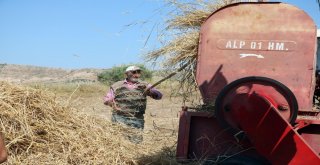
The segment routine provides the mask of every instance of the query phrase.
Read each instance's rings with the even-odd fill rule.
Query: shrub
[[[122,80],[125,78],[125,72],[126,68],[132,65],[132,64],[127,64],[125,65],[115,66],[110,69],[106,70],[99,74],[98,75],[98,81],[99,81],[106,84],[110,85],[114,83],[115,82]],[[141,79],[144,80],[153,78],[152,77],[152,71],[148,70],[143,64],[133,64],[135,65],[140,67],[142,71]]]

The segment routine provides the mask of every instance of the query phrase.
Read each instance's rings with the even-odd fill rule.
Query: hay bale
[[[0,82],[0,115],[1,131],[5,136],[6,146],[9,151],[9,155],[8,164],[136,164],[152,162],[154,157],[147,159],[148,155],[152,155],[157,152],[161,152],[163,147],[167,148],[164,144],[173,146],[175,137],[170,140],[166,139],[156,141],[147,141],[140,145],[133,144],[123,138],[121,132],[130,132],[137,131],[130,128],[111,123],[106,120],[99,119],[79,113],[69,105],[65,105],[58,102],[55,94],[42,89],[38,89],[10,84],[6,82]],[[161,161],[172,162],[172,157],[161,157]],[[153,133],[154,136],[159,136]]]

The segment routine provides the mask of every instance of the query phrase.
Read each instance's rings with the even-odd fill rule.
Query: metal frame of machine
[[[191,112],[184,106],[180,114],[179,132],[177,150],[177,159],[181,161],[196,160],[211,161],[215,163],[228,163],[247,164],[247,162],[265,164],[320,164],[320,110],[315,106],[314,99],[320,95],[315,94],[320,87],[320,81],[316,81],[316,68],[317,30],[313,20],[303,11],[286,3],[262,2],[256,3],[238,3],[227,6],[213,13],[201,27],[197,69],[197,83],[203,98],[204,106],[212,108],[204,112]]]

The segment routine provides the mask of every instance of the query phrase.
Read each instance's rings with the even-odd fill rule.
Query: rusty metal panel
[[[313,96],[315,79],[314,75],[316,67],[316,27],[312,19],[303,11],[291,5],[280,3],[238,3],[223,8],[213,13],[201,27],[197,69],[197,81],[205,103],[213,102],[223,87],[229,83],[240,78],[250,76],[262,76],[274,79],[286,85],[295,95],[298,101],[300,111],[310,111],[312,108],[312,100]]]

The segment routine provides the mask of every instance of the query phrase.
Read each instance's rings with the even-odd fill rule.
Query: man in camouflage
[[[139,80],[141,73],[141,69],[136,66],[131,66],[126,69],[125,73],[126,75],[126,79],[122,81],[118,81],[111,86],[109,91],[104,98],[104,104],[113,107],[112,116],[112,122],[122,123],[129,126],[142,130],[144,129],[144,114],[146,109],[147,99],[147,95],[154,99],[159,100],[162,98],[162,94],[154,88],[149,88],[152,86],[145,82]],[[127,137],[131,142],[138,143],[142,142],[143,138],[141,133],[135,134],[127,135]]]

